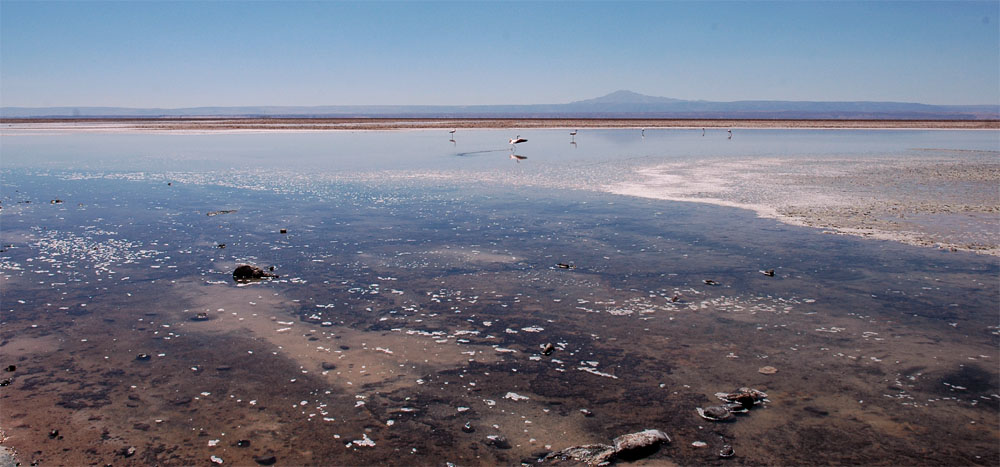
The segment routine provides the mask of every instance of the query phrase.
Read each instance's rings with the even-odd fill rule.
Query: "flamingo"
[[[733,133],[732,135],[732,131],[733,130],[729,129],[727,130],[729,135],[728,134],[728,139],[732,139]]]
[[[641,136],[644,137],[645,128],[642,128],[641,131]]]
[[[522,143],[527,141],[527,139],[521,138],[520,135],[515,136],[517,137],[512,138],[509,140],[509,144],[513,146],[519,143]]]
[[[515,154],[511,154],[509,159],[516,160],[514,161],[518,163],[522,160],[526,159],[528,157],[524,156]]]
[[[457,129],[452,129],[449,132],[451,135],[453,139],[455,132],[456,134]]]
[[[705,128],[703,128],[703,132],[702,136],[705,136]]]

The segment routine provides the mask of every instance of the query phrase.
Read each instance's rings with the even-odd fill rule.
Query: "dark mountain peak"
[[[663,97],[649,96],[626,90],[619,90],[606,95],[591,99],[574,102],[574,104],[658,104],[680,102],[680,99],[675,99]]]

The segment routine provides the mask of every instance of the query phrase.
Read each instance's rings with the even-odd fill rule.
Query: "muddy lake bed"
[[[884,158],[897,166],[913,159],[922,172],[947,165],[951,173],[1000,173],[997,131],[783,130],[708,131],[615,129],[582,131],[536,130],[519,132],[528,141],[510,150],[507,130],[459,130],[453,138],[442,130],[305,133],[148,134],[7,133],[2,140],[0,235],[0,432],[23,465],[205,465],[220,461],[235,465],[508,465],[537,462],[548,453],[652,428],[672,438],[636,465],[1000,464],[999,257],[974,251],[996,247],[998,196],[993,179],[954,180],[976,201],[947,212],[914,212],[911,218],[943,217],[949,226],[974,225],[976,249],[926,247],[785,222],[732,206],[637,195],[651,170],[685,163],[685,168],[734,160],[794,161],[795,167],[871,167]],[[716,395],[742,387],[766,391],[767,400],[724,421],[706,420],[696,410],[721,404]],[[236,282],[232,271],[241,264],[255,265],[279,277]],[[810,170],[808,184],[835,199],[838,187]],[[736,455],[719,456],[727,444]]]

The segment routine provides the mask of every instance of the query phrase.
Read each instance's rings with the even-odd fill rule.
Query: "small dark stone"
[[[732,446],[727,444],[723,446],[719,453],[719,456],[723,458],[727,458],[732,457],[736,454]]]
[[[54,429],[49,432],[48,436],[50,439],[54,439],[58,437],[59,435],[59,430],[55,429]]]
[[[491,446],[500,449],[511,449],[511,446],[509,442],[504,436],[498,435],[489,435],[484,442],[487,446]]]
[[[130,446],[122,449],[119,451],[120,455],[121,455],[127,458],[132,456],[136,453],[136,449],[134,446]]]
[[[237,447],[245,448],[250,446],[251,442],[248,440],[238,440],[236,444]]]
[[[190,319],[193,321],[205,321],[209,320],[209,315],[204,312],[200,312]]]
[[[11,384],[11,379],[5,379],[1,381],[0,382],[0,387],[2,387],[7,386]]]
[[[469,422],[468,422],[462,427],[462,431],[466,433],[472,433],[476,431],[474,427],[471,425],[471,421]]]
[[[276,269],[275,268],[273,265],[268,267],[269,271],[273,271],[272,272]]]
[[[775,273],[774,269],[770,269],[768,270],[760,271],[766,276],[772,277],[776,274]]]
[[[829,414],[830,413],[826,410],[811,406],[807,406],[802,409],[818,416],[828,416]]]
[[[147,361],[151,359],[150,355],[149,355],[145,353],[141,353],[136,356],[136,360],[141,361]]]
[[[711,279],[704,279],[703,282],[707,285],[716,285],[720,284],[716,281]]]
[[[16,371],[16,365],[12,365],[14,364],[7,366],[4,370],[8,372],[12,372]]]
[[[280,232],[281,234],[285,234],[287,233],[287,229],[282,228],[281,230],[280,228]]]
[[[226,248],[226,244],[225,243],[221,243],[217,245],[217,248],[222,249]]]
[[[172,186],[172,183],[170,182],[167,183],[168,186]]]
[[[333,370],[337,368],[335,364],[334,363],[326,362],[322,362],[321,366],[323,370]]]
[[[551,354],[554,352],[555,348],[553,344],[549,343],[548,343],[544,345],[544,346],[541,353],[546,356]]]
[[[563,269],[575,269],[575,266],[571,264],[561,263],[557,263],[557,267]]]
[[[346,345],[341,345],[338,347],[342,350],[349,350],[350,347]]]
[[[232,367],[227,365],[222,365],[224,366],[220,366],[216,367],[216,370],[219,371],[229,371],[233,368]]]
[[[280,276],[268,273],[260,268],[253,266],[244,264],[237,267],[232,274],[235,281],[243,281],[256,280],[264,278],[272,277],[276,278]]]
[[[253,458],[255,462],[261,465],[271,465],[275,464],[277,460],[274,455],[269,455],[267,456],[263,455],[261,456],[256,456]]]

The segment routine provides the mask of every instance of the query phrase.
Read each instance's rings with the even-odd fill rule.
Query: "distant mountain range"
[[[692,119],[697,118],[782,119],[853,119],[958,120],[985,120],[1000,119],[1000,105],[933,105],[914,103],[858,101],[837,102],[789,101],[744,101],[722,102],[684,100],[644,95],[622,90],[600,97],[563,104],[448,106],[403,105],[339,106],[272,106],[198,107],[173,109],[108,107],[0,107],[0,118],[53,118],[94,117],[98,118],[241,117],[420,118],[665,118]]]

